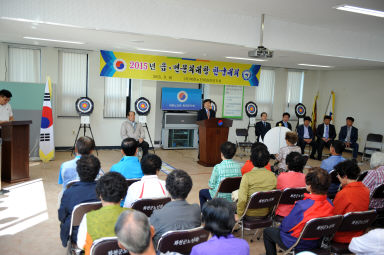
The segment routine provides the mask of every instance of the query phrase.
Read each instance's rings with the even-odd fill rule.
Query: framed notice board
[[[225,85],[223,91],[223,100],[222,117],[225,118],[238,119],[242,119],[243,115],[244,90],[244,86],[231,86]]]

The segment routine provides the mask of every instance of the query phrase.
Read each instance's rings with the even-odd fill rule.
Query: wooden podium
[[[200,164],[208,167],[213,166],[221,161],[221,155],[220,148],[221,144],[228,140],[229,127],[231,127],[233,121],[228,119],[216,118],[198,121],[196,122],[199,126],[199,152],[200,158],[198,162]]]
[[[30,130],[29,126],[33,121],[12,121],[5,123],[1,124],[2,147],[1,164],[1,180],[12,183],[15,182],[24,181],[29,179],[29,140]]]

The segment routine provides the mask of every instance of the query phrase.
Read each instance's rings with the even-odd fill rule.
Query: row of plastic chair
[[[158,243],[157,250],[163,253],[172,252],[176,252],[182,254],[189,254],[191,251],[193,246],[208,240],[209,234],[203,227],[200,227],[192,229],[186,230],[169,231],[163,234]],[[91,248],[90,253],[92,255],[119,254],[129,254],[129,252],[118,247],[117,237],[106,237],[94,241]]]

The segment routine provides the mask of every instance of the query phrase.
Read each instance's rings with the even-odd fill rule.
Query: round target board
[[[217,106],[215,102],[213,101],[211,101],[211,109],[216,112],[217,110]]]
[[[256,103],[255,103],[251,101],[249,102],[245,105],[245,110],[248,117],[256,117],[258,112],[258,109]]]
[[[306,115],[306,109],[304,105],[300,103],[298,103],[295,107],[295,112],[297,117],[300,118],[304,118]]]
[[[149,100],[144,97],[141,97],[135,101],[135,111],[136,111],[138,115],[142,115],[144,116],[149,114],[150,110],[150,104]]]
[[[76,110],[79,114],[86,115],[90,115],[92,112],[94,108],[94,104],[92,100],[90,98],[86,97],[81,97],[79,98],[78,98],[75,104]]]

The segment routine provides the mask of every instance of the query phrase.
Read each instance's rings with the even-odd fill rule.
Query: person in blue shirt
[[[60,223],[60,236],[63,246],[66,247],[68,242],[72,211],[75,206],[81,203],[90,202],[101,201],[96,193],[96,183],[95,179],[99,173],[100,165],[100,161],[95,156],[91,155],[84,155],[76,161],[76,170],[81,181],[75,183],[64,191],[58,211],[58,216]],[[74,227],[72,233],[72,242],[77,242],[77,235],[78,227]]]
[[[331,142],[330,149],[331,156],[328,158],[322,161],[322,163],[320,167],[330,173],[338,163],[345,161],[345,158],[342,157],[342,153],[344,150],[345,146],[343,142],[338,140],[335,140]],[[339,183],[332,183],[329,188],[328,195],[333,195],[337,193],[339,187]]]
[[[93,139],[87,136],[83,136],[85,137],[81,137],[76,141],[75,148],[75,153],[76,157],[74,159],[65,162],[61,165],[58,180],[58,184],[62,184],[63,188],[63,192],[64,192],[68,183],[72,181],[78,180],[80,179],[78,173],[76,169],[76,163],[80,158],[83,155],[88,155],[92,154],[95,149],[95,143]],[[103,175],[103,173],[102,169],[100,169],[99,174],[99,176]],[[59,195],[59,199],[60,201],[60,197]]]
[[[144,175],[143,174],[139,160],[137,156],[136,155],[137,153],[138,143],[135,139],[131,138],[126,138],[122,141],[121,146],[121,151],[123,155],[122,159],[117,163],[112,166],[110,170],[112,172],[117,172],[123,175],[126,179],[140,178]]]

